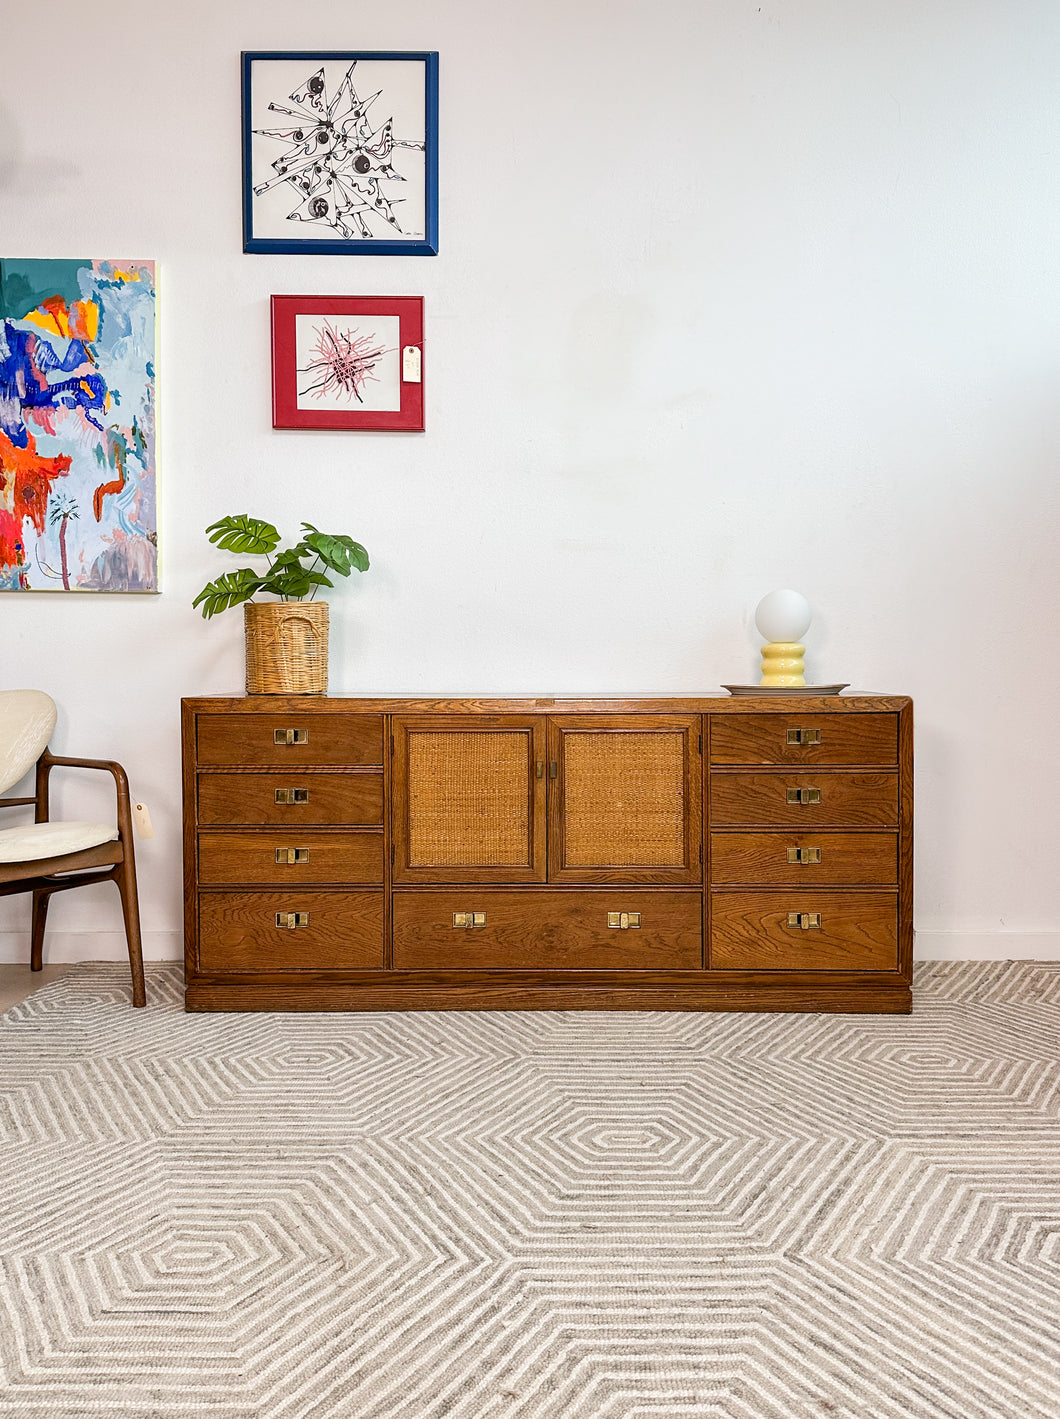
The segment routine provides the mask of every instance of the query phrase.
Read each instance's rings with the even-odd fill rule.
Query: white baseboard
[[[1060,932],[958,932],[917,930],[915,938],[914,957],[918,960],[1060,960]],[[128,958],[124,937],[116,932],[67,932],[49,930],[45,945],[45,960],[49,963],[89,961],[123,961]],[[179,961],[183,959],[183,936],[181,932],[149,931],[143,934],[144,959],[152,961]],[[0,963],[29,961],[29,932],[0,932]]]
[[[974,931],[958,932],[917,930],[915,934],[914,959],[922,960],[1060,960],[1060,932],[978,932]]]
[[[128,961],[128,954],[124,935],[111,932],[67,932],[49,929],[45,938],[44,957],[45,964],[91,961]],[[148,961],[177,961],[183,959],[183,937],[181,932],[149,931],[141,933],[144,959]],[[30,945],[29,932],[0,932],[0,963],[25,963],[29,961]]]

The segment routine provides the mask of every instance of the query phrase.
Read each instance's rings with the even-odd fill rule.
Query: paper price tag
[[[422,357],[420,348],[416,346],[405,346],[402,352],[402,382],[417,383],[422,382]]]

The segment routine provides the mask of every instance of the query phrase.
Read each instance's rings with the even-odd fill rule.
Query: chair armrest
[[[105,771],[111,774],[115,782],[118,824],[123,840],[131,845],[132,833],[131,802],[127,775],[123,767],[117,761],[54,755],[46,748],[37,763],[37,807],[36,818],[38,822],[49,821],[49,777],[53,767],[71,767]]]
[[[109,771],[117,777],[126,778],[125,772],[122,766],[115,761],[52,755],[49,750],[45,750],[41,757],[40,763],[44,765],[48,771],[55,766],[92,768]]]

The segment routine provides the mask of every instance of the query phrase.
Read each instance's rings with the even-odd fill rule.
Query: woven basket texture
[[[526,864],[529,851],[528,791],[529,765],[526,733],[501,731],[485,733],[416,732],[409,736],[409,860],[411,865],[458,866],[468,865],[509,866]]]
[[[246,662],[246,690],[248,694],[326,694],[328,685],[328,649],[329,609],[327,603],[247,603],[244,607]]]
[[[567,733],[564,740],[564,858],[566,866],[681,866],[684,861],[684,773],[683,740],[680,734],[655,732]]]

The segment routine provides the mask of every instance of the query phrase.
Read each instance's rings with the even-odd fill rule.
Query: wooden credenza
[[[622,699],[376,699],[297,697],[202,698],[182,702],[184,813],[186,1000],[188,1010],[581,1009],[908,1011],[912,960],[912,704],[906,697],[858,694],[829,697]]]

